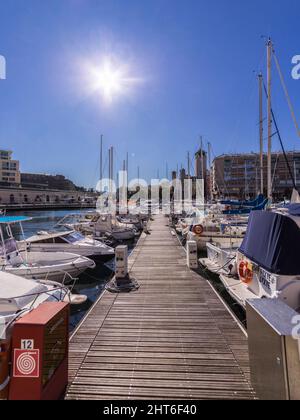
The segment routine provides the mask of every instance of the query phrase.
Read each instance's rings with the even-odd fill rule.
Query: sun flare
[[[104,102],[110,104],[122,96],[128,94],[138,80],[138,79],[129,76],[129,69],[127,65],[122,64],[111,58],[105,58],[100,65],[89,65],[89,75],[90,87],[93,93],[99,93],[101,96]]]

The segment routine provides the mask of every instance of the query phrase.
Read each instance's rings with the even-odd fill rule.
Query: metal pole
[[[109,166],[108,164],[109,169],[108,170],[109,174],[108,178],[109,176],[109,191],[111,194],[111,186],[112,188],[111,181],[111,148],[109,148]]]
[[[115,148],[111,147],[111,177],[113,183],[114,177],[114,149]]]
[[[268,178],[268,199],[272,201],[272,98],[271,94],[272,84],[272,75],[271,70],[272,53],[273,45],[271,39],[269,39],[267,45],[267,83],[268,99],[267,103],[268,113]]]
[[[212,186],[212,172],[211,168],[212,170],[211,153],[211,144],[212,143],[208,142],[208,158],[209,168],[210,184],[210,199],[212,200],[213,195]]]
[[[126,158],[126,164],[127,180],[127,187],[129,183],[129,155],[127,151]]]
[[[104,179],[103,178],[103,135],[101,135],[100,150],[100,180]]]
[[[264,171],[263,140],[263,77],[261,73],[260,73],[258,77],[259,77],[259,128],[260,148],[260,193],[264,195]]]
[[[203,147],[203,136],[200,137],[201,141],[201,175],[203,180],[205,179],[204,176],[204,162]]]
[[[187,155],[188,167],[188,178],[190,178],[190,153],[189,151]]]

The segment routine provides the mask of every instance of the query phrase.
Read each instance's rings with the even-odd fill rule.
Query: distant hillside
[[[21,173],[21,184],[23,187],[38,188],[43,188],[57,190],[73,190],[75,191],[82,190],[82,188],[78,187],[71,181],[62,175],[55,175],[39,174]]]

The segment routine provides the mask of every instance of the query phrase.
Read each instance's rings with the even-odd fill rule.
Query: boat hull
[[[71,281],[70,275],[73,279],[79,276],[86,270],[95,268],[95,262],[85,257],[67,253],[43,252],[27,252],[21,253],[24,263],[15,265],[11,264],[2,265],[2,270],[8,273],[29,279],[39,280],[46,280],[44,279],[55,281],[60,283]]]
[[[220,247],[227,248],[239,248],[243,241],[244,237],[237,236],[233,237],[229,235],[218,234],[205,234],[205,233],[200,236],[193,233],[194,232],[190,232],[187,236],[187,240],[192,241],[197,241],[197,247],[199,251],[206,251],[207,244],[215,244]]]

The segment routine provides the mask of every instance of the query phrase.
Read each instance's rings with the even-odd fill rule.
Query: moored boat
[[[98,262],[106,262],[110,260],[114,257],[114,249],[100,241],[95,240],[95,239],[83,236],[80,232],[72,231],[66,231],[64,232],[40,232],[33,236],[28,238],[24,241],[17,243],[21,247],[29,246],[30,251],[49,252],[66,252],[86,257]]]
[[[12,225],[18,224],[23,233],[22,223],[32,219],[25,217],[19,216],[17,217],[0,217],[0,237],[1,241],[0,256],[0,269],[8,273],[13,274],[30,279],[44,279],[62,282],[67,280],[68,276],[77,277],[88,268],[95,268],[95,263],[88,258],[71,253],[59,252],[40,252],[32,251],[26,247],[22,249],[20,249],[14,237],[12,230]]]

